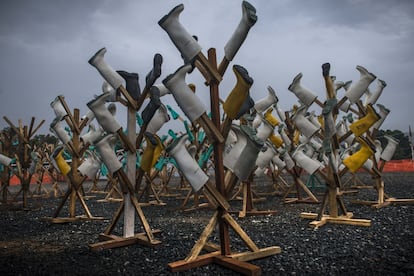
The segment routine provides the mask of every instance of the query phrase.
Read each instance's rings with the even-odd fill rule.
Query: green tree
[[[37,146],[41,146],[44,143],[50,144],[57,145],[59,141],[58,140],[54,135],[46,134],[38,134],[40,135],[35,135],[33,138],[33,144]]]

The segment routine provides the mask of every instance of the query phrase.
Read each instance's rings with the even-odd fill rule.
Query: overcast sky
[[[8,126],[2,116],[6,116],[16,124],[19,118],[27,126],[31,117],[46,121],[40,133],[47,133],[54,114],[49,104],[58,95],[63,95],[71,109],[78,108],[84,115],[88,110],[86,104],[96,94],[100,94],[103,80],[96,70],[86,61],[103,46],[107,48],[105,59],[114,69],[138,73],[143,88],[145,76],[151,68],[154,54],[159,52],[163,57],[162,74],[157,84],[183,64],[179,53],[164,30],[157,24],[160,19],[177,5],[183,3],[185,8],[180,17],[180,21],[191,34],[197,35],[205,56],[209,48],[216,48],[218,64],[224,56],[223,48],[241,19],[241,0],[206,0],[170,1],[142,0],[135,1],[59,0],[2,0],[0,4],[0,129]],[[357,81],[360,75],[355,66],[363,66],[387,83],[379,102],[392,111],[381,128],[408,131],[408,125],[414,126],[413,90],[414,84],[414,60],[413,56],[414,38],[414,2],[409,0],[348,0],[340,1],[320,0],[306,1],[284,0],[270,1],[250,0],[251,4],[256,8],[258,19],[232,63],[244,66],[254,80],[251,92],[252,99],[259,100],[267,94],[266,86],[271,85],[276,91],[282,108],[287,110],[297,103],[296,97],[287,89],[292,80],[299,72],[303,73],[302,84],[313,91],[323,101],[326,94],[320,66],[326,62],[331,63],[331,75],[342,81]],[[210,93],[196,69],[186,80],[197,84],[197,93],[208,106]],[[235,76],[229,67],[220,86],[220,96],[224,99],[235,84]],[[117,117],[124,125],[126,120],[125,108],[119,104]],[[172,96],[162,98],[163,103],[176,107]],[[181,127],[181,123],[171,123],[161,129],[164,133],[170,128]],[[369,88],[373,91],[377,85],[376,79]],[[315,110],[320,113],[321,109],[315,106]],[[341,89],[339,98],[344,94]]]

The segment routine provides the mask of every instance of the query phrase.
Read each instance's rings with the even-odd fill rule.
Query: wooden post
[[[215,173],[216,187],[219,192],[225,197],[227,197],[225,188],[224,179],[223,152],[224,146],[224,142],[216,142],[214,145],[214,155]],[[213,123],[217,129],[221,129],[220,124],[219,93],[217,80],[213,78],[209,84],[210,88],[211,115]],[[224,214],[224,210],[219,209],[219,230],[221,245],[221,251],[222,255],[227,255],[230,251],[230,246],[229,229],[228,227],[221,218]],[[208,49],[208,61],[213,68],[217,68],[216,59],[216,54],[215,49]]]
[[[72,154],[71,170],[73,174],[73,181],[76,183],[70,183],[71,190],[69,208],[69,215],[71,218],[75,218],[76,214],[76,201],[77,197],[76,192],[76,188],[80,183],[80,177],[78,172],[77,171],[78,166],[80,165],[80,161],[79,157],[76,156],[79,154]],[[79,134],[81,134],[76,131],[72,131],[72,142],[74,150],[79,150],[80,148],[80,141]],[[80,114],[79,109],[74,108],[73,117],[75,123],[78,123],[80,119]]]
[[[124,197],[124,202],[125,206],[124,213],[124,224],[123,235],[125,238],[133,236],[135,231],[135,210],[131,200],[127,200],[132,196],[136,196],[132,194],[128,193]],[[127,121],[127,138],[133,143],[136,139],[136,120],[135,115],[136,111],[132,107],[128,106]],[[127,165],[126,169],[128,178],[131,183],[135,183],[136,165],[136,151],[132,152],[128,151],[127,156]]]

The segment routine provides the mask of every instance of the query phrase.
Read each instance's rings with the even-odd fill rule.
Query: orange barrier
[[[383,172],[414,172],[414,161],[410,159],[406,159],[402,160],[393,160],[386,162],[384,167]]]
[[[19,178],[15,175],[13,175],[10,180],[10,185],[20,185],[21,183]],[[44,174],[42,182],[44,184],[52,184],[53,182],[53,181],[48,174]],[[38,179],[38,175],[36,174],[34,175],[33,175],[31,179],[30,184],[36,184]]]

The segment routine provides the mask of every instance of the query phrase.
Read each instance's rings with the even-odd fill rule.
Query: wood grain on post
[[[224,176],[223,153],[224,149],[224,142],[217,142],[217,140],[214,144],[214,154],[215,174],[216,186],[218,191],[224,196],[226,196],[226,191],[225,189]],[[218,79],[210,81],[210,94],[211,108],[212,120],[217,130],[221,129],[220,124],[220,111],[219,107],[220,101],[218,85],[219,85]],[[221,219],[219,219],[219,232],[221,244],[221,255],[227,255],[231,252],[230,247],[230,243],[229,228],[227,224]],[[208,51],[208,62],[213,68],[217,68],[216,53],[214,48],[210,48]],[[226,213],[224,210],[219,209],[219,213],[220,217]]]

